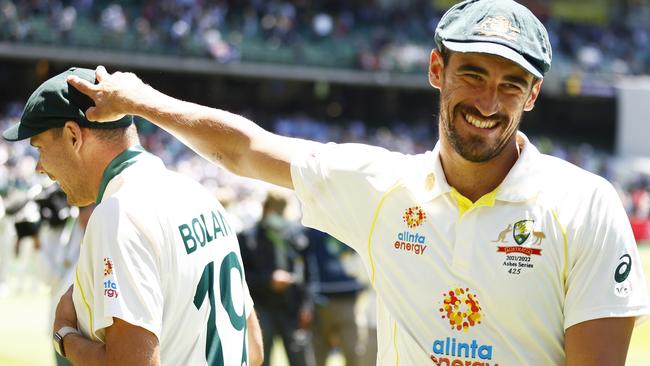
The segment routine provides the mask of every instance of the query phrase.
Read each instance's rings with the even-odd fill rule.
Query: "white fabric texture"
[[[303,208],[303,224],[329,233],[353,248],[361,255],[378,295],[378,365],[426,365],[433,360],[442,364],[503,365],[552,365],[564,363],[564,330],[574,324],[595,318],[638,316],[650,314],[650,306],[643,272],[629,222],[614,189],[603,179],[558,159],[541,154],[521,132],[518,137],[525,145],[519,158],[496,192],[493,202],[479,200],[462,215],[452,189],[447,183],[439,158],[439,148],[421,155],[405,155],[361,144],[326,144],[316,151],[306,151],[292,160],[292,180]]]
[[[144,152],[131,160],[132,164],[111,178],[101,200],[91,216],[81,248],[73,296],[80,328],[85,336],[97,341],[104,341],[105,329],[117,318],[148,330],[158,336],[162,365],[207,365],[206,345],[209,327],[214,328],[213,344],[220,341],[224,364],[240,366],[247,357],[245,322],[254,307],[246,283],[236,235],[230,226],[224,209],[211,193],[197,183],[179,174],[167,170],[158,158]]]

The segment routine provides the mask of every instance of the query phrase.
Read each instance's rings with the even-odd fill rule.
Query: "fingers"
[[[98,102],[97,95],[101,90],[101,86],[97,84],[94,84],[86,80],[82,79],[75,75],[71,75],[67,77],[67,82],[82,93],[91,98],[96,103]],[[97,81],[101,83],[102,80],[106,79],[109,75],[105,68],[101,65],[96,68],[96,76]],[[98,119],[96,107],[91,107],[85,111],[86,117],[89,121],[97,121]]]
[[[103,79],[109,75],[107,71],[104,66],[100,65],[96,67],[96,77],[97,81],[101,83]]]
[[[93,96],[92,94],[100,90],[100,87],[96,84],[91,83],[86,80],[82,79],[75,75],[70,75],[67,79],[68,83],[84,94],[92,98]],[[95,76],[96,80],[100,83],[109,76],[110,76],[104,66],[99,65],[95,71]]]
[[[97,122],[98,120],[97,116],[96,115],[96,107],[89,107],[85,112],[86,119],[92,122]]]
[[[87,81],[82,79],[75,75],[71,75],[67,77],[67,82],[76,89],[82,93],[92,98],[95,92],[99,91],[99,87]]]
[[[122,118],[126,115],[120,108],[124,108],[124,99],[128,98],[128,87],[138,83],[135,82],[140,80],[133,75],[117,72],[110,75],[104,66],[97,66],[95,70],[95,80],[96,84],[73,75],[68,76],[67,80],[70,85],[79,91],[92,99],[95,105],[89,108],[85,112],[85,116],[89,121],[98,122],[109,122],[118,120]]]

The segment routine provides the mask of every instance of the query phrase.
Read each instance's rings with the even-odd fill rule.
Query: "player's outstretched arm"
[[[127,114],[138,115],[165,129],[185,144],[208,160],[222,165],[235,174],[258,179],[289,188],[293,188],[290,173],[291,156],[298,150],[316,142],[285,137],[268,132],[244,117],[225,111],[179,100],[166,95],[145,84],[135,74],[118,72],[110,74],[100,65],[96,70],[97,84],[93,84],[74,76],[67,78],[70,84],[94,100],[96,106],[88,109],[85,114],[89,120],[102,122],[115,120]]]
[[[591,320],[576,324],[568,328],[565,333],[565,342],[566,364],[568,366],[608,365],[617,366],[624,366],[629,345],[635,321],[635,317],[625,317],[623,318],[604,318]]]

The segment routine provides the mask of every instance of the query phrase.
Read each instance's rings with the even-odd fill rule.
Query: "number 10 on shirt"
[[[204,268],[202,275],[197,286],[194,298],[194,306],[200,310],[207,294],[210,311],[207,326],[206,348],[205,351],[208,365],[215,366],[223,366],[224,362],[223,347],[217,330],[214,275],[214,262],[209,262]],[[231,285],[231,275],[232,269],[237,269],[240,275],[241,282],[243,287],[243,270],[240,264],[237,256],[234,252],[230,252],[222,261],[220,267],[220,278],[218,291],[221,303],[226,311],[231,324],[233,328],[239,331],[243,331],[242,353],[240,365],[247,365],[246,340],[246,328],[245,309],[242,309],[242,315],[237,314],[234,307]]]

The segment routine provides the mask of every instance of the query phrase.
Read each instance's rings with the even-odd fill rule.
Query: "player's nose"
[[[475,104],[476,108],[480,111],[483,116],[488,117],[498,113],[501,107],[499,98],[498,97],[498,90],[496,86],[490,86],[485,87],[481,92],[476,95]]]
[[[43,166],[42,166],[40,158],[39,158],[36,164],[35,168],[35,172],[39,174],[45,174],[45,172]]]

